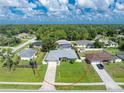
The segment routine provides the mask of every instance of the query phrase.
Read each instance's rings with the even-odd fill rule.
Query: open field
[[[38,89],[42,86],[38,85],[0,85],[0,89],[32,89],[30,90],[34,89]]]
[[[111,63],[107,65],[108,64],[104,64],[105,68],[107,71],[112,77],[116,82],[124,82],[124,62],[119,62],[121,63]]]
[[[34,75],[33,70],[30,68],[16,68],[16,70],[9,72],[5,69],[7,68],[0,68],[0,73],[1,71],[0,76],[0,81],[1,81],[5,82],[3,81],[8,82],[39,82],[43,81],[47,66],[48,65],[43,65],[39,66],[39,67],[37,71],[36,70],[36,75]]]
[[[77,82],[101,82],[101,80],[93,68],[90,64],[86,64],[85,62],[79,63],[77,63],[71,64],[67,62],[63,62],[60,64],[61,65],[57,67],[56,82],[66,82],[64,83],[72,82],[70,83]]]
[[[97,86],[56,86],[56,89],[59,90],[106,90],[105,86],[101,85]]]

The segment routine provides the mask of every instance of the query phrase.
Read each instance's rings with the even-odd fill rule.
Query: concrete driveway
[[[122,90],[122,89],[111,77],[106,71],[105,69],[98,69],[97,65],[96,67],[97,64],[92,64],[92,65],[102,80],[104,82],[107,89],[108,90]]]
[[[48,65],[47,69],[43,83],[43,86],[39,89],[42,91],[55,91],[56,90],[54,85],[55,81],[56,73],[57,62],[49,62]]]

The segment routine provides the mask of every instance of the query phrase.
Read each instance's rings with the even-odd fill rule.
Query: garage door
[[[100,64],[100,61],[92,61],[92,64]]]

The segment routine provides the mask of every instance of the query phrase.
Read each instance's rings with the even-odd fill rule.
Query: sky
[[[124,0],[0,0],[0,24],[124,24]]]

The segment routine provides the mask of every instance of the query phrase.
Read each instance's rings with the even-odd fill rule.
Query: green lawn
[[[16,54],[25,49],[26,48],[28,48],[29,44],[15,51]]]
[[[20,40],[22,41],[18,44],[14,44],[10,46],[12,47],[15,47],[20,45],[28,41],[28,39],[24,39],[26,40]]]
[[[121,86],[124,90],[124,85],[120,85],[120,88]]]
[[[63,62],[60,64],[61,65],[57,67],[56,82],[101,82],[101,80],[93,68],[90,64],[86,64],[85,62],[80,63],[76,63],[76,62],[73,64],[71,64],[67,62]]]
[[[112,54],[115,55],[118,53],[119,53],[119,49],[115,48],[106,48],[105,51],[107,51],[107,52]]]
[[[29,65],[29,61],[27,60],[24,60],[20,61],[19,65]]]
[[[45,52],[40,52],[36,55],[37,57],[35,59],[37,63],[39,62],[43,62],[42,61],[45,55]]]
[[[110,63],[109,65],[105,64],[104,63],[105,68],[110,75],[112,76],[115,81],[120,82],[124,82],[124,62],[120,62],[122,63]]]
[[[42,86],[39,85],[0,85],[0,89],[38,89]]]
[[[80,53],[79,54],[80,56],[84,57],[88,54],[99,52],[101,51],[99,50],[95,50],[91,51],[88,51]]]
[[[106,90],[105,86],[101,85],[97,86],[93,85],[95,86],[56,86],[56,89],[59,90]]]
[[[15,70],[10,72],[6,72],[8,71],[4,68],[0,68],[0,81],[11,82],[39,82],[43,81],[45,74],[47,66],[48,65],[43,65],[39,66],[39,67],[37,71],[36,75],[34,75],[32,69],[30,68],[18,68]]]

